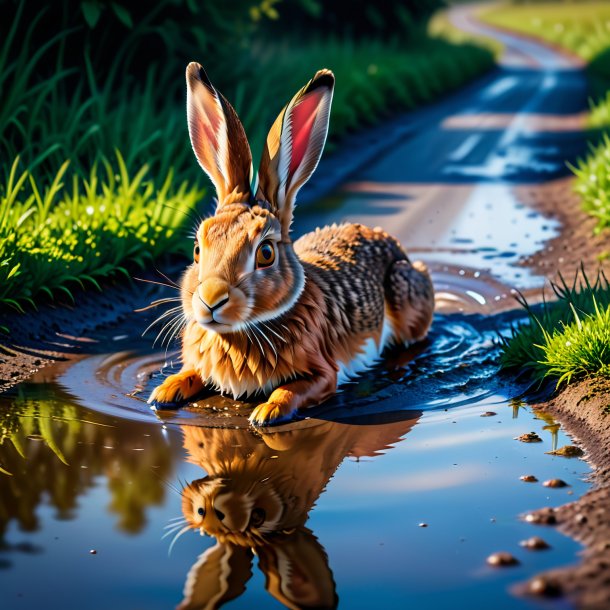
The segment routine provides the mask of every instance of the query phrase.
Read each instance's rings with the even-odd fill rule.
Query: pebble
[[[424,522],[418,524],[419,527],[424,528],[428,527],[428,524]]]
[[[535,577],[529,584],[529,591],[531,594],[548,597],[556,597],[561,596],[562,592],[560,584],[554,580],[543,577]]]
[[[484,417],[489,417],[497,415],[497,413],[492,411],[488,411],[483,413],[479,416]]]
[[[557,522],[556,516],[554,510],[551,508],[546,508],[541,510],[534,513],[528,513],[524,518],[526,522],[535,524],[548,525],[555,525]]]
[[[520,480],[526,482],[538,482],[538,478],[533,475],[522,475],[521,477],[520,475]]]
[[[514,566],[519,564],[519,561],[511,554],[507,552],[497,552],[490,555],[487,559],[487,563],[492,566],[497,567]]]
[[[544,482],[543,486],[551,488],[561,488],[569,486],[566,482],[561,479],[551,479]]]
[[[534,536],[520,542],[520,546],[530,550],[540,550],[549,549],[550,545],[546,541],[541,538],[537,536]]]
[[[98,552],[94,549],[92,549],[88,552],[92,555],[98,554],[96,553]]]
[[[542,440],[536,432],[532,431],[533,432],[526,433],[514,438],[514,440],[518,440],[525,443],[542,442]]]

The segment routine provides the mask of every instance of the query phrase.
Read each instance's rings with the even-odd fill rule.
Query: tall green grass
[[[610,226],[610,173],[608,169],[610,165],[610,137],[605,133],[600,142],[595,145],[591,144],[589,154],[583,159],[579,160],[576,166],[571,168],[575,175],[574,190],[581,196],[583,209],[597,220],[595,230],[597,234]]]
[[[145,165],[134,175],[130,175],[121,154],[117,152],[115,164],[106,161],[93,165],[86,180],[75,174],[68,175],[68,161],[62,165],[51,183],[40,185],[30,171],[18,169],[18,159],[13,163],[7,182],[0,195],[0,303],[11,306],[21,311],[26,303],[34,306],[53,298],[60,293],[72,298],[71,288],[87,284],[99,288],[98,280],[121,272],[129,277],[126,267],[145,267],[164,254],[178,251],[186,241],[180,230],[203,193],[185,183],[175,185],[171,169],[159,188],[147,176],[149,168]]]
[[[500,363],[502,367],[530,375],[535,380],[555,379],[558,385],[589,375],[608,375],[610,364],[610,285],[604,275],[600,274],[592,284],[582,270],[575,278],[572,284],[568,284],[563,278],[552,286],[556,300],[532,308],[523,298],[521,303],[528,313],[528,321],[514,329],[510,337],[502,339]]]

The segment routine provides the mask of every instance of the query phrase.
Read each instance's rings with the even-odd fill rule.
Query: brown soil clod
[[[539,576],[530,581],[527,589],[530,594],[545,597],[558,597],[562,595],[562,589],[560,584],[557,580]]]
[[[549,549],[550,545],[543,539],[537,536],[534,536],[520,542],[520,546],[529,550],[542,550]]]
[[[538,478],[536,476],[532,475],[522,475],[521,477],[520,475],[520,480],[525,482],[532,483],[538,482]]]
[[[547,507],[534,512],[529,513],[524,516],[524,520],[529,523],[544,525],[555,525],[557,522],[557,518],[555,513],[555,509]]]
[[[514,566],[519,565],[520,561],[511,554],[507,552],[502,551],[494,553],[487,558],[487,564],[494,567],[503,567]]]
[[[542,442],[542,440],[536,432],[532,431],[533,432],[525,433],[513,439],[521,442],[528,443]]]
[[[544,482],[543,484],[545,487],[554,488],[563,488],[569,486],[566,482],[561,479],[551,479]]]
[[[584,455],[584,451],[580,448],[574,445],[566,445],[558,449],[551,451],[545,453],[552,455],[560,456],[570,458],[576,457],[580,457]]]

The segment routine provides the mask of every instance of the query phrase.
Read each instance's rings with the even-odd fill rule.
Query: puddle
[[[47,370],[0,400],[0,467],[0,584],[4,608],[35,608],[53,600],[53,607],[149,609],[175,607],[186,596],[185,608],[201,608],[212,599],[224,599],[229,608],[332,607],[337,597],[342,608],[450,607],[456,601],[480,608],[493,598],[495,608],[537,608],[536,602],[511,595],[511,587],[543,569],[574,561],[579,545],[559,533],[522,522],[517,515],[545,505],[559,505],[585,492],[586,462],[551,456],[544,452],[570,442],[558,425],[515,398],[524,391],[497,372],[497,332],[504,332],[521,313],[482,314],[486,306],[452,286],[447,273],[446,302],[479,312],[438,314],[426,348],[389,355],[385,364],[347,386],[327,406],[307,412],[308,419],[281,426],[262,436],[246,428],[244,416],[249,408],[222,397],[200,400],[197,408],[153,413],[142,399],[160,379],[159,369],[166,354],[150,354],[148,341],[132,339],[133,320],[115,333],[122,341],[108,341],[109,352]],[[200,525],[199,507],[204,510],[205,538],[192,529],[180,535],[168,557],[171,540],[182,528],[182,493],[189,517]],[[515,568],[493,569],[484,560],[499,549],[513,553],[522,563]],[[519,541],[539,533],[553,548],[539,553],[521,549]],[[512,438],[529,431],[537,431],[543,442],[527,445]],[[562,477],[571,487],[547,490],[541,481]],[[518,480],[524,474],[535,474],[540,482],[533,485]]]
[[[359,182],[350,184],[340,197],[336,194],[300,211],[299,233],[314,229],[322,212],[332,222],[363,222],[371,226],[379,225],[389,229],[406,247],[412,260],[422,259],[435,270],[450,266],[457,269],[470,270],[523,290],[540,287],[546,279],[532,270],[518,264],[520,260],[541,250],[545,242],[557,236],[559,231],[559,223],[532,210],[517,200],[511,186],[505,184],[452,185],[433,185]]]

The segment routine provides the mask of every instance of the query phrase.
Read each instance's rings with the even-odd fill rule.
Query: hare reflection
[[[266,588],[271,595],[289,608],[336,608],[338,600],[335,584],[326,553],[314,534],[305,525],[310,510],[345,457],[377,456],[399,441],[416,423],[420,413],[410,413],[413,419],[373,425],[351,425],[327,421],[309,420],[287,430],[258,435],[246,429],[213,429],[190,426],[183,426],[184,442],[191,462],[202,467],[208,475],[192,482],[183,491],[182,513],[190,526],[216,538],[216,544],[201,555],[188,575],[179,610],[196,610],[217,608],[242,594],[252,573],[253,555],[258,556],[258,566],[266,576]]]

